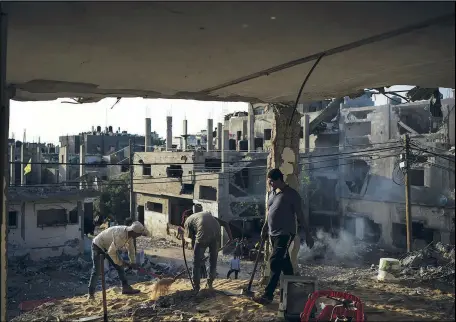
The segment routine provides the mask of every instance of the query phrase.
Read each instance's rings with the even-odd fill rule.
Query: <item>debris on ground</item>
[[[454,286],[455,284],[455,246],[450,245],[446,245],[440,242],[432,243],[421,249],[408,253],[401,261],[402,270],[401,275],[403,279],[439,280],[440,280]]]
[[[169,239],[165,238],[147,237],[142,237],[144,236],[137,238],[136,242],[136,246],[138,250],[143,249],[163,249],[173,247],[182,247],[178,243]]]

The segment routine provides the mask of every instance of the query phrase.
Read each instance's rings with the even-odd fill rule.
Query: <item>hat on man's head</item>
[[[136,221],[131,224],[131,225],[127,227],[127,231],[132,231],[138,234],[140,234],[144,236],[149,236],[149,232],[147,230],[140,222]]]

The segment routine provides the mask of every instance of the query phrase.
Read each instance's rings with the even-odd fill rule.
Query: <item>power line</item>
[[[77,166],[81,165],[92,166],[96,167],[114,165],[118,166],[120,165],[129,166],[158,165],[206,165],[206,162],[164,162],[160,163],[156,162],[152,163],[126,163],[122,164],[105,162],[101,163],[84,163],[56,162],[31,162],[9,161],[9,163],[29,164],[54,165],[64,165]],[[402,146],[399,145],[382,148],[378,148],[362,150],[358,150],[349,152],[341,152],[329,154],[325,154],[306,156],[301,156],[300,159],[306,159],[313,158],[311,159],[326,157],[331,156],[348,155],[346,154],[354,155],[365,152],[369,152],[386,151],[394,149]],[[223,162],[221,160],[220,163],[228,163],[232,164],[239,163],[250,163],[260,159],[254,159],[250,160],[226,161]]]
[[[450,162],[451,162],[455,163],[455,159],[450,159],[448,155],[444,155],[440,154],[424,149],[422,149],[416,145],[412,144],[412,150],[416,150],[431,154],[431,155],[439,157]],[[413,148],[414,147],[416,148]]]
[[[213,175],[217,175],[217,177],[211,178],[203,178],[191,180],[183,180],[182,183],[186,183],[184,181],[190,181],[194,183],[202,181],[213,181],[221,178],[224,179],[229,178],[236,172],[232,172],[226,173],[217,172],[215,173],[208,173],[191,175],[186,177],[202,176]],[[74,182],[66,182],[47,184],[42,184],[19,186],[15,187],[41,187],[66,186],[70,186],[80,184],[80,181]],[[176,182],[180,182],[181,180],[171,181],[169,179],[173,179],[168,177],[166,178],[156,178],[144,179],[149,181],[148,182],[140,183],[136,183],[139,185],[157,184],[164,183]],[[129,182],[126,180],[122,180],[116,179],[115,181],[124,182],[120,183],[105,182],[97,183],[97,185],[102,186],[129,186]],[[311,172],[317,170],[328,168],[334,168],[339,167],[345,165],[352,165],[352,162],[335,165],[318,167],[306,170],[306,172]],[[371,160],[367,160],[366,162],[370,162],[375,161],[381,159],[397,156],[397,154],[391,154],[389,155],[380,156],[375,159]],[[262,174],[252,175],[250,176],[262,178],[266,175]],[[158,180],[164,180],[167,179],[169,180],[163,181],[155,181]],[[179,177],[174,179],[180,179]]]

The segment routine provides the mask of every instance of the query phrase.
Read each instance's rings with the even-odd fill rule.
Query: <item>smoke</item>
[[[305,243],[301,247],[298,256],[300,261],[324,260],[325,261],[335,261],[339,262],[343,260],[359,260],[362,255],[368,251],[367,244],[356,239],[356,237],[346,231],[340,231],[337,236],[330,236],[332,235],[321,230],[317,230],[314,247],[310,250]]]

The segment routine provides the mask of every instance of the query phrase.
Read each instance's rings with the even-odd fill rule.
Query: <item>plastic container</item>
[[[390,258],[381,258],[379,264],[379,268],[378,273],[377,280],[382,282],[387,281],[392,281],[396,279],[395,274],[399,272],[401,268],[400,261],[396,259]]]

